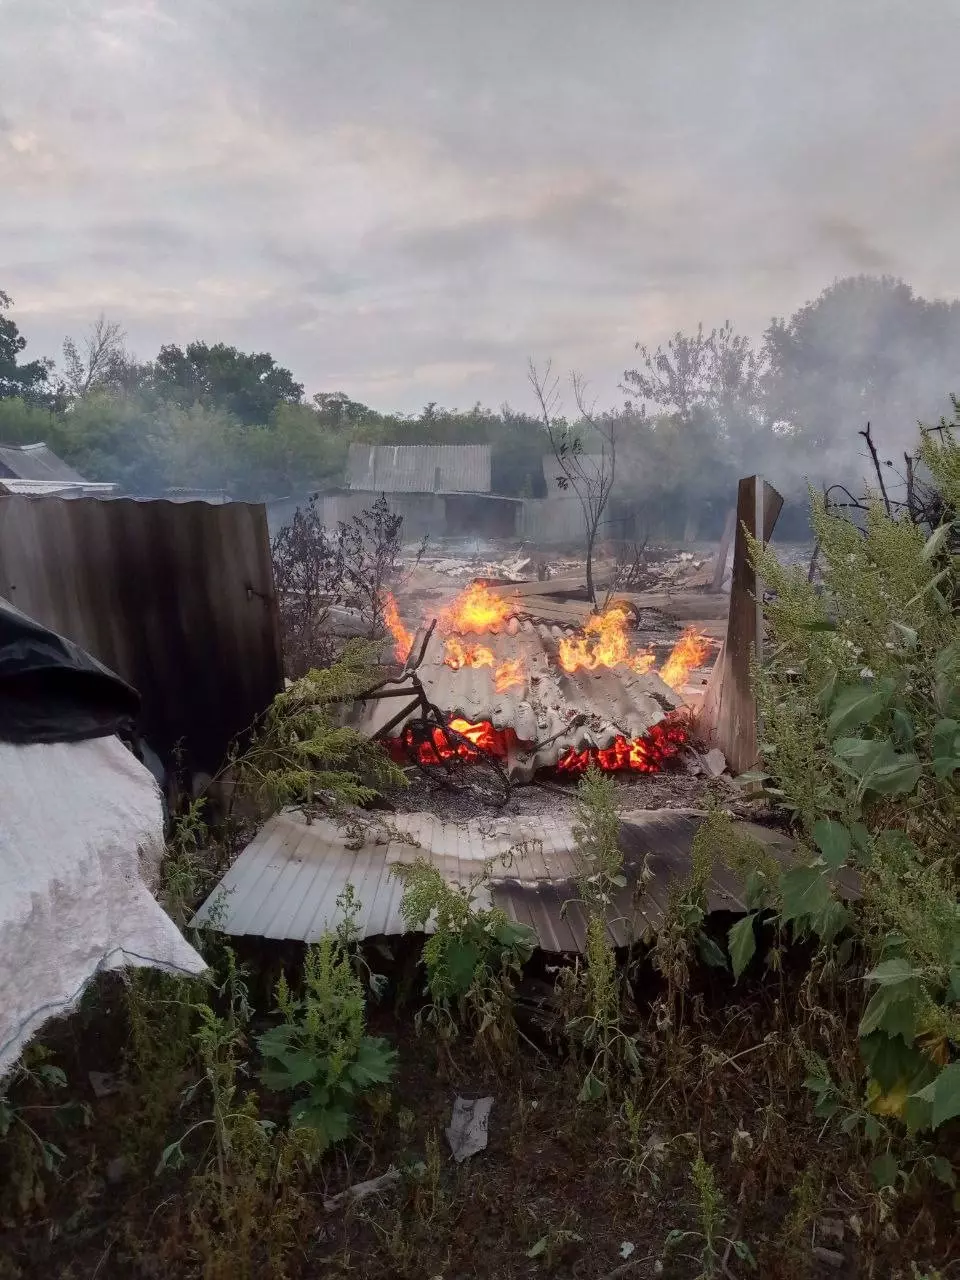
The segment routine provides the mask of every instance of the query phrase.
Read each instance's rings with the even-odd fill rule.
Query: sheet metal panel
[[[28,615],[80,645],[138,689],[143,699],[142,733],[167,763],[180,742],[188,767],[213,773],[219,768],[231,740],[250,725],[282,686],[281,651],[265,512],[263,506],[155,501],[4,497],[0,497],[0,593]]]
[[[354,849],[345,830],[328,817],[309,822],[292,810],[273,816],[242,853],[195,916],[194,924],[212,923],[225,933],[314,942],[338,923],[337,899],[350,882],[360,903],[359,926],[363,937],[399,935],[404,930],[399,908],[403,885],[389,870],[394,863],[412,863],[420,856],[437,868],[449,883],[466,885],[487,859],[498,858],[513,846],[524,845],[508,868],[495,863],[490,882],[491,899],[512,919],[534,927],[542,949],[552,952],[582,951],[585,941],[586,917],[576,901],[578,864],[571,821],[549,815],[499,818],[467,825],[443,821],[430,813],[393,815],[388,822],[369,824]],[[608,938],[612,945],[624,946],[660,928],[672,886],[689,876],[691,843],[704,815],[694,810],[631,811],[622,815],[620,840],[627,886],[617,897],[608,919]],[[706,887],[710,910],[741,910],[737,878],[720,866]],[[739,824],[758,839],[781,864],[790,864],[794,848],[788,837],[751,824]],[[640,891],[640,872],[646,861],[654,879]],[[848,896],[856,896],[855,883],[843,884]]]
[[[349,446],[347,470],[350,489],[389,493],[489,493],[491,488],[491,451],[489,445],[376,445],[354,443]]]
[[[26,445],[0,445],[0,474],[24,480],[43,481],[64,481],[72,483],[85,483],[84,478],[60,458],[43,442]]]

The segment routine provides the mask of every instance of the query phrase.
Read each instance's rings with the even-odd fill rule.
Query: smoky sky
[[[899,274],[928,298],[960,295],[960,92],[953,62],[960,34],[960,0],[804,0],[803,4],[702,0],[236,0],[0,0],[0,287],[12,295],[30,354],[58,355],[65,334],[78,334],[101,312],[125,325],[133,352],[147,359],[165,342],[220,341],[271,352],[313,391],[342,390],[379,408],[412,411],[426,403],[532,406],[525,378],[527,356],[581,371],[601,401],[612,403],[638,340],[654,345],[676,330],[731,321],[751,335],[811,299],[840,274]]]

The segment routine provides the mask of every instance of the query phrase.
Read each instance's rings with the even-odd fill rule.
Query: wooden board
[[[750,562],[746,530],[765,543],[769,541],[783,505],[783,497],[758,475],[741,479],[738,489],[737,524],[729,614],[726,639],[710,678],[700,711],[700,725],[704,738],[724,752],[732,772],[741,773],[753,768],[757,761],[757,709],[751,681],[751,662],[762,655],[762,590]]]

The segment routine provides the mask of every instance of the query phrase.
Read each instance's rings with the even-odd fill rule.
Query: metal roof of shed
[[[487,861],[515,851],[508,869],[494,861],[489,892],[477,894],[477,906],[498,905],[513,919],[532,927],[546,952],[582,951],[586,922],[575,900],[579,863],[571,821],[553,815],[500,817],[461,823],[445,821],[429,813],[398,814],[366,826],[359,841],[354,826],[349,834],[328,817],[308,821],[299,813],[288,809],[272,817],[245,849],[198,912],[192,924],[209,924],[226,934],[315,942],[338,922],[337,898],[350,883],[361,907],[357,924],[363,937],[400,935],[405,929],[399,909],[404,886],[390,867],[422,858],[438,869],[448,883],[466,886]],[[660,928],[673,884],[689,876],[691,842],[705,815],[695,810],[664,810],[624,812],[619,833],[627,885],[619,894],[608,920],[608,938],[613,945],[625,945]],[[716,867],[706,888],[709,910],[745,911],[740,883],[728,869]],[[755,837],[779,863],[790,864],[794,847],[788,836],[750,823],[736,823],[738,829]],[[640,869],[645,866],[652,878],[639,891]]]
[[[32,481],[59,481],[74,484],[87,484],[83,477],[55,454],[44,442],[25,445],[0,445],[0,477],[6,476],[17,479]]]
[[[348,486],[354,490],[391,493],[489,493],[491,488],[491,451],[489,445],[373,445],[354,443],[349,448],[347,472]]]

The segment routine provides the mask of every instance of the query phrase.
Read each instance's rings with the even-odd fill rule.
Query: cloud
[[[601,398],[612,398],[638,339],[654,346],[675,330],[725,321],[758,335],[774,314],[789,314],[841,273],[897,271],[928,297],[960,294],[960,255],[954,231],[960,199],[960,98],[942,64],[955,32],[955,0],[927,0],[922,20],[894,0],[808,0],[804,6],[652,2],[422,0],[402,8],[383,0],[284,0],[267,7],[258,0],[4,0],[1,52],[0,285],[14,296],[31,351],[56,353],[64,336],[105,311],[122,321],[141,355],[196,336],[268,349],[313,391],[335,387],[385,408],[415,409],[430,399],[526,403],[526,356],[584,369]]]

